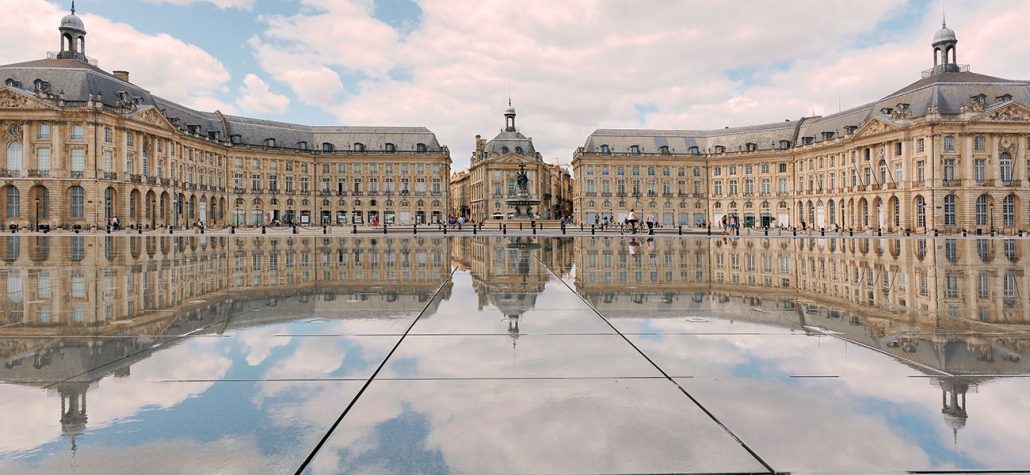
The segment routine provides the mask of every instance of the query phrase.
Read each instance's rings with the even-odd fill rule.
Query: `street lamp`
[[[39,207],[40,201],[38,195],[34,198],[35,208],[35,226],[34,230],[39,232],[39,219],[40,211]]]

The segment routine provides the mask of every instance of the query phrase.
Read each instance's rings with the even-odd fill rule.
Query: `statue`
[[[516,173],[516,180],[518,191],[520,195],[529,195],[529,179],[524,164],[520,164],[518,173]]]

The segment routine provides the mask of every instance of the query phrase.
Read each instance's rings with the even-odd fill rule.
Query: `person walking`
[[[721,219],[721,225],[722,235],[726,235],[728,230],[728,219],[726,215],[723,215]]]
[[[648,229],[648,235],[654,235],[654,230],[657,220],[656,214],[652,211],[647,215],[646,222]]]

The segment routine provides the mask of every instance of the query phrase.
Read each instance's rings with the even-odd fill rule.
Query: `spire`
[[[75,15],[76,10],[75,8],[75,4],[74,0],[72,0],[71,3],[71,8],[70,10],[72,15]]]

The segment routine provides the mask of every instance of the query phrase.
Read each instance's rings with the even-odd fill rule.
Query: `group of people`
[[[725,235],[739,235],[739,224],[737,220],[736,216],[729,216],[724,215],[721,220],[722,234]]]
[[[458,216],[450,215],[447,219],[447,225],[451,227],[455,227],[460,230],[464,224],[472,222],[471,218],[467,219],[463,216]]]
[[[661,224],[658,219],[657,215],[653,212],[649,213],[642,224],[634,208],[629,210],[622,223],[618,223],[617,220],[611,217],[607,214],[603,216],[599,215],[595,216],[594,225],[601,230],[607,230],[609,226],[616,225],[620,226],[620,232],[624,232],[628,227],[631,234],[636,234],[643,229],[645,224],[649,235],[654,235],[654,228],[660,228]]]

